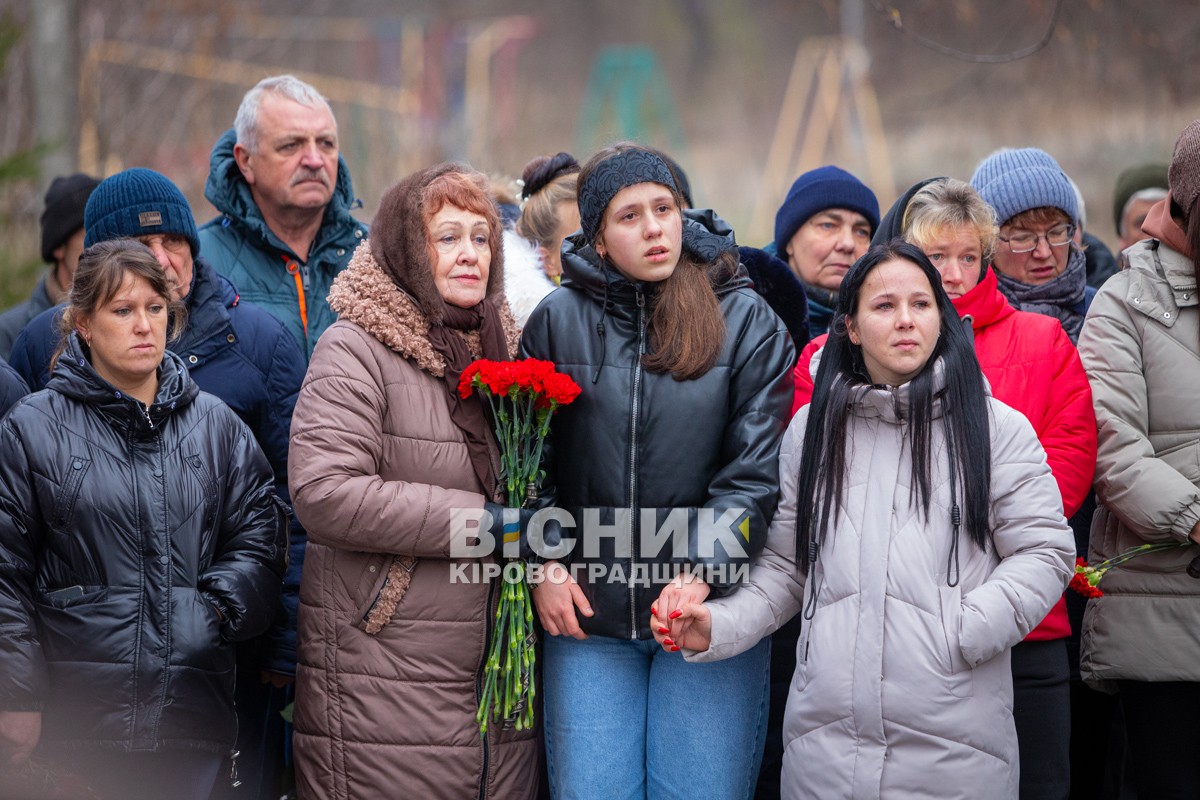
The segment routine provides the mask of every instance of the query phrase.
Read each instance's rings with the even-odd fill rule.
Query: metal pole
[[[43,188],[56,176],[72,172],[75,167],[78,84],[79,68],[76,54],[79,46],[77,0],[40,0],[31,4],[33,21],[32,74],[34,88],[35,126],[37,141],[48,148],[41,158],[41,184]]]

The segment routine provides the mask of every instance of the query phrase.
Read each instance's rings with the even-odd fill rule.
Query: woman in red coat
[[[1097,453],[1097,432],[1089,385],[1076,349],[1057,318],[1014,309],[1000,292],[995,272],[987,266],[996,237],[994,212],[967,183],[946,178],[936,178],[916,184],[888,211],[876,237],[889,238],[901,236],[924,250],[942,276],[942,285],[963,321],[969,319],[981,368],[995,398],[1024,414],[1033,425],[1060,490],[1065,516],[1070,518],[1080,509],[1090,493]],[[1057,790],[1040,791],[1059,784],[1069,768],[1070,690],[1067,645],[1071,632],[1065,601],[1061,598],[1044,620],[1013,650],[1014,704],[1022,762],[1022,796],[1057,796]],[[818,359],[814,358],[827,337],[814,339],[802,352],[795,370],[796,392],[793,411],[810,402]],[[1041,788],[1026,792],[1031,783]]]

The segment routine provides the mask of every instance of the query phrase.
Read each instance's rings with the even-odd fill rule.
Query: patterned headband
[[[578,200],[582,229],[589,242],[594,242],[599,230],[603,214],[613,197],[626,187],[641,183],[657,183],[667,187],[678,195],[678,189],[671,170],[659,156],[644,150],[634,149],[621,152],[601,162],[578,188]]]

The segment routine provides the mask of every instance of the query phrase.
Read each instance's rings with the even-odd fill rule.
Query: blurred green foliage
[[[43,267],[37,248],[38,227],[31,220],[17,218],[9,209],[0,213],[0,252],[0,309],[6,308],[27,298]],[[0,157],[0,194],[7,193],[21,184],[38,181],[40,174],[40,160],[48,148],[45,143],[36,143],[32,146]],[[0,15],[0,76],[6,70],[9,56],[26,32],[23,26],[18,24],[10,10]]]

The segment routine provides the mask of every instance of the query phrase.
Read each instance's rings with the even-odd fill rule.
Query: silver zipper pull
[[[235,788],[240,787],[241,783],[238,777],[237,760],[240,755],[240,750],[234,750],[230,752],[231,765],[229,778],[231,787]]]

